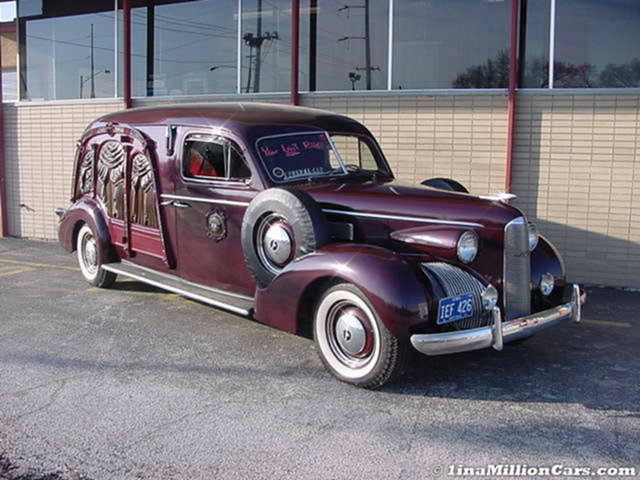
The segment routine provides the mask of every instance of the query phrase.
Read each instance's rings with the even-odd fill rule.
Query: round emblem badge
[[[219,210],[214,210],[207,215],[207,236],[213,240],[218,242],[224,239],[227,235],[226,218],[223,212]]]

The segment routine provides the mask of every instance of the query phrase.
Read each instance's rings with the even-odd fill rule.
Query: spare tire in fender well
[[[459,192],[464,193],[469,193],[469,190],[463,185],[455,180],[447,178],[437,177],[439,178],[431,178],[423,181],[421,184],[422,185],[443,190]]]
[[[241,244],[247,268],[260,288],[266,288],[284,266],[291,261],[326,245],[330,240],[330,233],[327,219],[318,204],[305,192],[299,190],[279,188],[270,188],[258,194],[251,202],[244,215],[241,230]],[[269,253],[263,244],[267,236],[271,234],[276,221],[276,233],[283,235],[281,245],[278,240],[272,241],[273,250]],[[277,249],[286,252],[287,247],[291,248],[290,255],[281,263],[275,264],[271,254],[278,255]],[[270,227],[268,222],[275,222]],[[258,234],[264,237],[260,240]]]

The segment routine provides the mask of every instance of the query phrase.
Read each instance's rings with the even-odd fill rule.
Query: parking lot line
[[[48,268],[61,269],[73,271],[79,271],[79,267],[73,267],[42,263],[27,262],[14,260],[4,259],[0,259],[0,263],[7,264],[11,264],[20,266],[24,266],[40,268]]]
[[[166,301],[174,301],[182,297],[177,294],[163,291],[153,292],[138,292],[127,290],[112,290],[99,288],[95,287],[87,288],[85,292],[92,293],[108,291],[130,295],[139,296],[153,296],[160,297]]]
[[[6,277],[14,275],[23,273],[34,270],[33,268],[27,267],[23,267],[25,268],[20,268],[12,270],[0,272],[0,277]]]
[[[604,321],[598,320],[581,320],[585,323],[600,325],[608,326],[621,327],[629,328],[633,326],[629,323],[623,322]]]

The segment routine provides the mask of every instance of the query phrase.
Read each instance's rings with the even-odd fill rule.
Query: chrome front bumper
[[[500,308],[495,307],[492,313],[493,325],[474,329],[432,334],[417,334],[410,337],[412,345],[421,353],[432,356],[469,351],[491,347],[500,351],[505,343],[530,336],[543,329],[563,322],[570,319],[577,324],[581,319],[581,307],[586,301],[586,292],[581,293],[578,285],[573,285],[571,301],[557,307],[534,314],[502,323]]]

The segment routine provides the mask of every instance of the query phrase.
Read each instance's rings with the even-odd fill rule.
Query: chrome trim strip
[[[249,316],[250,312],[247,310],[217,301],[179,288],[173,287],[167,285],[144,277],[140,275],[122,270],[109,264],[107,264],[102,266],[102,268],[108,271],[125,276],[158,288],[187,297],[201,302],[210,305],[230,311],[245,316]]]
[[[494,311],[494,325],[480,328],[459,331],[430,334],[417,334],[410,337],[411,343],[419,352],[431,356],[463,352],[492,347],[499,351],[502,344],[530,336],[543,329],[574,318],[586,301],[586,294],[582,293],[577,299],[554,308],[541,312],[505,322],[501,322],[501,316]]]
[[[324,213],[344,215],[369,218],[396,220],[405,221],[411,221],[421,223],[438,224],[447,225],[464,226],[472,228],[484,228],[484,225],[472,222],[465,222],[449,220],[432,219],[416,217],[402,216],[398,215],[380,214],[340,210],[328,209],[322,209]]]
[[[204,203],[216,204],[236,206],[248,206],[250,202],[232,201],[228,200],[216,199],[197,197],[193,197],[177,195],[169,194],[162,194],[161,197],[173,200],[180,200],[197,202]]]
[[[505,320],[509,320],[531,314],[531,275],[530,254],[528,238],[528,223],[525,217],[521,216],[510,221],[504,228],[503,257],[503,290],[502,294]]]

